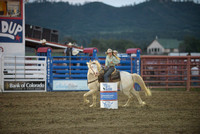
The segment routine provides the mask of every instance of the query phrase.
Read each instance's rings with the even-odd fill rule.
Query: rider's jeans
[[[104,80],[105,82],[109,82],[109,77],[115,69],[114,67],[109,67],[108,70],[104,75]]]

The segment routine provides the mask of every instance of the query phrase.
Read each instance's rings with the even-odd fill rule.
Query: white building
[[[156,38],[147,48],[147,53],[153,55],[167,54],[173,52],[178,53],[179,51],[178,46],[179,48],[179,44],[182,42],[174,39],[160,39]]]

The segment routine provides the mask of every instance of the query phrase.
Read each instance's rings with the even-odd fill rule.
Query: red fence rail
[[[200,73],[199,75],[200,69],[200,56],[141,56],[141,74],[146,84],[152,88],[167,88],[165,89],[174,88],[185,88],[189,91],[192,88],[200,88]]]

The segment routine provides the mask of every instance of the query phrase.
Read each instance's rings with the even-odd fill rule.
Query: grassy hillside
[[[124,39],[134,41],[139,44],[143,44],[145,42],[152,41],[156,36],[163,38],[171,38],[182,39],[187,35],[199,37],[200,33],[200,5],[192,2],[159,2],[151,0],[151,1],[142,3],[134,6],[129,6],[117,8],[98,2],[88,3],[84,5],[75,6],[65,2],[49,3],[51,2],[39,3],[30,3],[26,4],[26,23],[59,30],[60,34],[60,41],[64,41],[64,37],[68,36],[74,38],[80,43],[84,45],[90,43],[92,39],[96,38],[97,39]]]

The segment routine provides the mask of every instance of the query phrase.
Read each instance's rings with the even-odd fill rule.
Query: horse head
[[[99,74],[99,70],[100,72],[101,67],[100,63],[96,60],[92,61],[90,59],[90,62],[87,62],[88,69],[89,73],[94,74],[92,75],[98,76]]]

